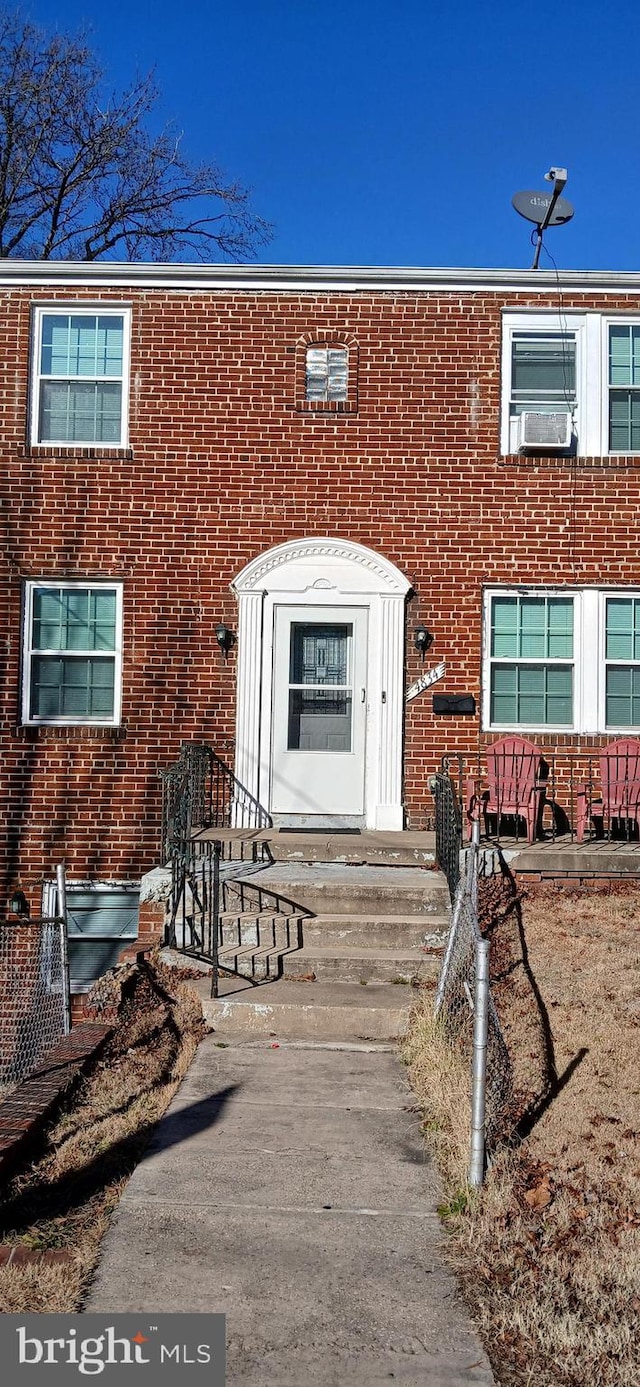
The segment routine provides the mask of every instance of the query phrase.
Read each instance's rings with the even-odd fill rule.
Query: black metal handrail
[[[216,828],[230,827],[261,830],[272,826],[272,818],[260,803],[241,783],[230,769],[215,752],[212,752],[211,773],[211,827]]]
[[[211,964],[211,996],[217,998],[219,989],[220,899],[220,863],[223,846],[219,840],[192,841],[181,852],[175,851],[172,858],[172,878],[171,911],[168,924],[166,941],[169,946]]]
[[[450,895],[453,903],[460,877],[460,854],[462,846],[462,814],[460,800],[453,780],[450,775],[448,762],[444,759],[439,772],[430,779],[429,786],[435,801],[436,859],[447,879]]]
[[[172,879],[167,943],[186,953],[210,963],[212,968],[212,996],[217,997],[220,971],[221,907],[220,862],[224,854],[224,844],[220,839],[205,836],[205,831],[232,828],[251,830],[271,827],[270,816],[214,751],[206,743],[184,742],[177,762],[162,772],[162,862],[170,864]]]
[[[163,787],[162,806],[162,862],[168,862],[199,830],[232,828],[258,830],[272,826],[272,818],[255,797],[244,787],[231,770],[207,743],[184,742],[177,763],[160,772]]]
[[[180,757],[176,763],[161,772],[162,786],[162,862],[169,862],[184,844],[188,843],[195,830],[212,826],[211,817],[212,749],[204,743],[186,742],[181,746]]]

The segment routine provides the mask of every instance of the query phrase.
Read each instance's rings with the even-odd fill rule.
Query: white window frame
[[[601,730],[611,736],[623,736],[629,734],[638,734],[638,726],[631,725],[627,726],[618,724],[609,727],[606,722],[606,677],[608,666],[640,667],[640,660],[629,659],[625,660],[620,659],[608,660],[606,656],[606,609],[607,599],[614,598],[620,598],[629,600],[640,599],[640,591],[636,589],[613,589],[601,591],[600,596],[599,627],[600,635],[600,664],[602,671],[601,686],[599,692],[599,723]]]
[[[601,355],[602,403],[601,450],[602,456],[631,456],[640,454],[640,449],[614,450],[609,449],[609,400],[610,396],[609,371],[609,331],[611,327],[620,326],[630,327],[635,326],[640,327],[640,315],[630,314],[620,314],[602,316]]]
[[[536,587],[487,588],[484,597],[483,635],[483,729],[510,732],[531,731],[567,734],[577,732],[582,699],[581,662],[582,635],[577,607],[574,599],[573,644],[573,659],[555,661],[551,659],[495,661],[491,653],[491,625],[492,603],[495,598],[532,597],[536,598],[551,597],[575,598],[575,592],[564,588]],[[491,668],[494,662],[498,663],[550,665],[555,663],[573,666],[573,723],[567,724],[491,723]]]
[[[615,326],[640,326],[640,314],[562,311],[551,312],[533,309],[503,312],[501,372],[501,415],[500,448],[502,457],[517,453],[517,419],[510,416],[512,344],[514,333],[538,333],[542,335],[566,331],[576,336],[576,409],[575,413],[576,451],[578,456],[605,457],[640,455],[640,449],[619,451],[609,448],[609,329]]]
[[[29,726],[118,726],[121,720],[122,694],[123,582],[88,578],[71,580],[59,579],[28,580],[25,585],[24,600],[22,652],[22,678],[21,701],[22,724]],[[34,591],[43,589],[95,591],[100,590],[114,591],[116,595],[116,626],[115,651],[106,653],[114,659],[114,707],[112,718],[85,718],[77,716],[33,717],[30,712],[32,675],[32,658],[43,653],[59,654],[64,652],[55,651],[47,652],[32,645]],[[73,651],[76,655],[90,657],[99,653],[94,651],[87,652]]]
[[[561,314],[530,310],[526,312],[508,312],[503,313],[502,358],[501,455],[512,455],[518,452],[517,437],[518,418],[510,415],[511,395],[512,348],[514,336],[521,334],[537,334],[541,336],[564,334],[575,336],[576,344],[576,406],[574,420],[578,451],[584,453],[586,449],[583,444],[587,431],[593,427],[593,422],[588,416],[588,396],[587,386],[588,366],[592,352],[591,344],[587,334],[588,315],[570,312]]]
[[[131,305],[107,303],[79,304],[57,301],[52,303],[39,304],[33,308],[32,331],[30,410],[30,446],[43,448],[56,447],[75,449],[88,448],[102,450],[128,447],[130,375]],[[103,442],[90,440],[39,440],[40,396],[41,373],[42,327],[44,317],[51,315],[67,318],[72,316],[121,318],[123,325],[123,352],[122,377],[104,377],[105,381],[121,381],[122,386],[120,436],[118,441]],[[65,377],[65,379],[82,381],[83,377]]]
[[[483,599],[482,675],[482,729],[507,734],[532,733],[539,735],[597,735],[620,736],[640,733],[640,726],[610,727],[606,725],[606,620],[606,600],[613,597],[640,600],[640,588],[614,586],[607,588],[556,586],[493,586],[484,590]],[[573,725],[507,723],[491,723],[491,604],[495,597],[571,597],[574,602],[574,658]],[[634,665],[635,661],[613,661],[609,663]]]

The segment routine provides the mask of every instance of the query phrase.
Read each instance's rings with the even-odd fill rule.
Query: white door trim
[[[309,822],[308,826],[327,827],[348,824],[364,826],[365,816],[368,644],[369,606],[329,608],[306,604],[289,608],[278,603],[274,608],[275,633],[270,812],[278,824]],[[344,668],[340,682],[350,696],[349,706],[345,703],[340,717],[336,708],[325,718],[301,718],[300,726],[304,741],[291,747],[290,739],[292,730],[289,689],[291,676],[292,632],[301,624],[307,633],[316,629],[319,622],[321,631],[331,627],[344,632]],[[305,734],[318,735],[324,743],[327,726],[339,739],[339,748],[325,744],[321,751],[304,746]]]
[[[265,808],[269,807],[275,607],[279,605],[333,608],[361,606],[369,611],[365,820],[367,828],[395,830],[403,829],[402,769],[404,666],[404,605],[411,585],[401,572],[384,557],[355,542],[327,538],[293,540],[256,557],[240,573],[231,586],[239,602],[235,776]]]

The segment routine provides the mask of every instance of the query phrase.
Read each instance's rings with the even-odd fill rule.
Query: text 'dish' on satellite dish
[[[545,219],[549,207],[552,200],[552,192],[521,191],[516,193],[512,199],[512,205],[521,216],[537,225],[541,225]],[[565,199],[559,197],[556,201],[548,226],[562,225],[569,221],[574,215],[574,207]]]

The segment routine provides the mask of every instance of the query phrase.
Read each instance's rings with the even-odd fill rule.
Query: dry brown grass
[[[29,1170],[14,1179],[0,1203],[0,1236],[2,1243],[44,1252],[60,1248],[71,1249],[73,1259],[62,1265],[12,1266],[0,1268],[0,1313],[70,1311],[78,1309],[98,1256],[99,1245],[128,1177],[143,1152],[155,1123],[167,1106],[190,1063],[203,1030],[200,1003],[190,985],[156,962],[150,966],[124,968],[102,985],[102,1002],[118,1002],[120,1023],[97,1064],[76,1091],[74,1097],[47,1132],[43,1154]]]
[[[403,1058],[408,1067],[412,1085],[421,1099],[424,1112],[423,1129],[428,1136],[429,1145],[436,1158],[447,1190],[455,1195],[465,1191],[467,1182],[470,1087],[469,1064],[457,1049],[453,1047],[433,1014],[433,994],[422,992],[412,1011],[410,1028],[402,1043]]]
[[[640,892],[632,888],[617,894],[566,894],[541,886],[505,910],[503,896],[494,941],[495,992],[513,1063],[522,1140],[498,1157],[479,1197],[470,1198],[459,1176],[466,1163],[468,1138],[459,1164],[448,1156],[443,1166],[452,1233],[450,1247],[501,1386],[513,1387],[634,1387],[640,1379],[640,1152],[638,1143],[640,1004]],[[427,1139],[433,1141],[432,1074],[424,1057],[418,1066],[414,1054],[425,1026],[419,1013],[414,1019],[407,1054],[412,1079],[425,1109]],[[450,1128],[451,1142],[460,1141],[460,1114]],[[452,1104],[464,1097],[459,1085],[450,1091]],[[438,1096],[437,1112],[446,1114],[447,1102]],[[442,1150],[442,1137],[436,1133],[435,1151]]]

